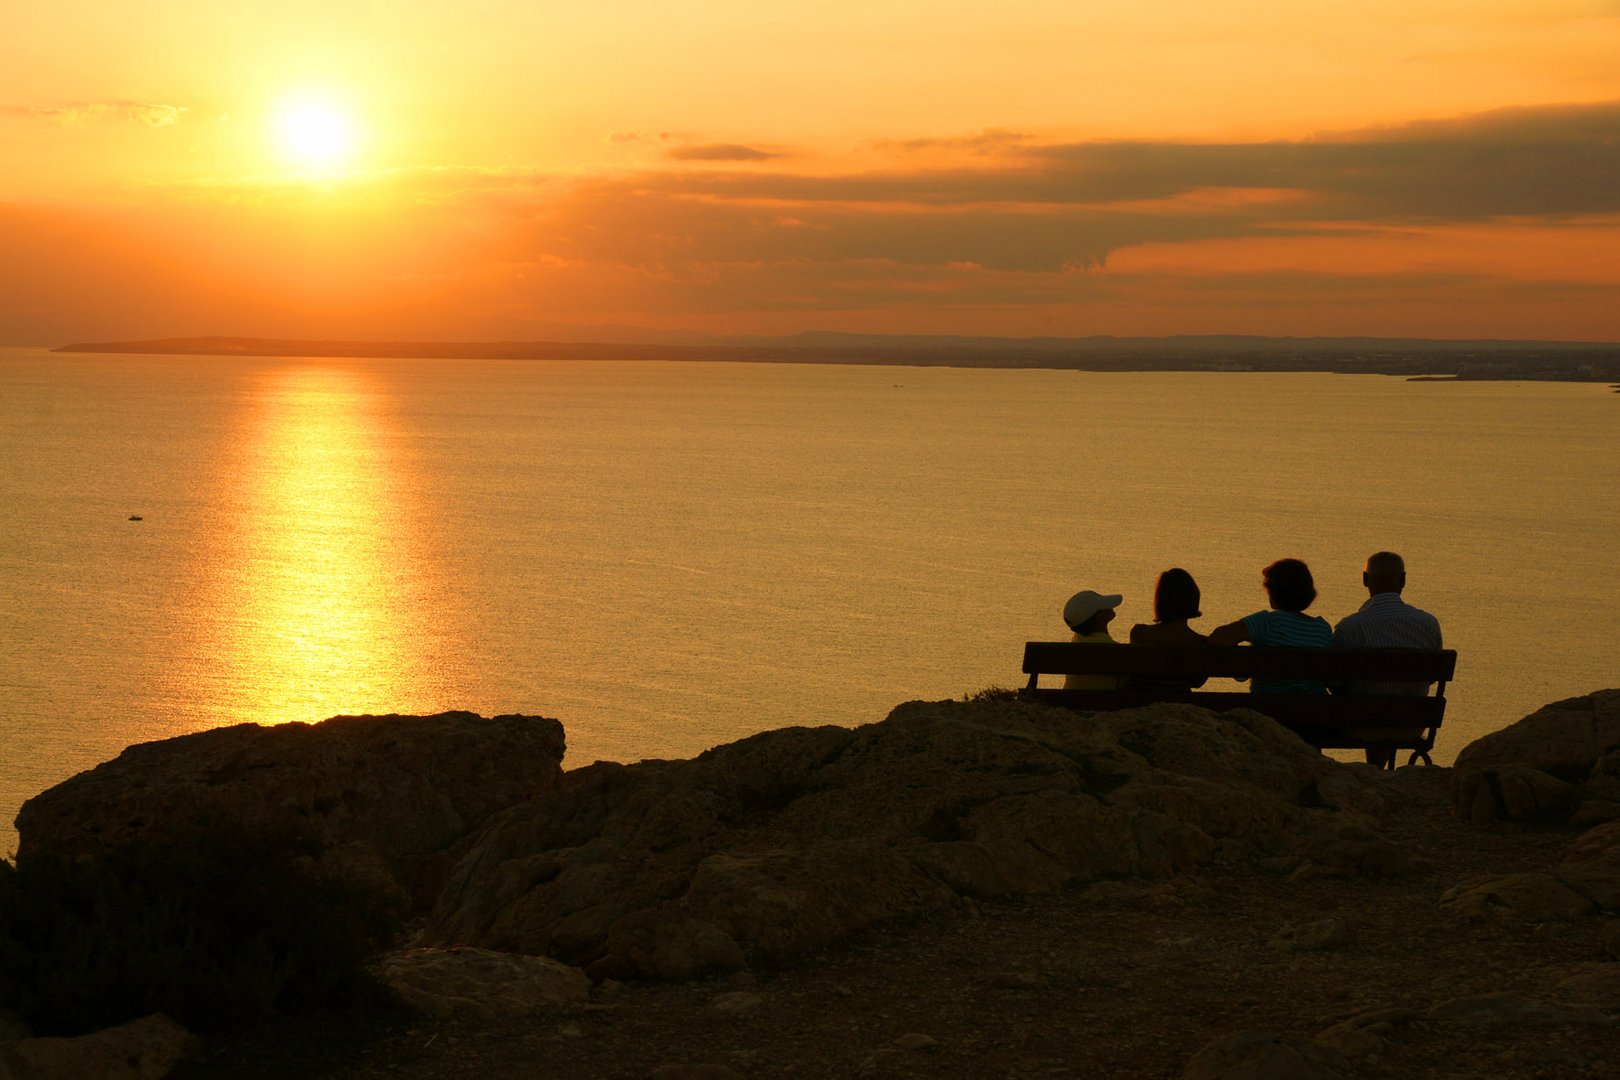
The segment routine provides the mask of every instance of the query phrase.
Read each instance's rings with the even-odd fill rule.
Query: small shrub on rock
[[[15,865],[0,861],[0,1011],[11,1010],[38,1035],[70,1035],[98,1029],[154,1012],[163,1012],[198,1031],[245,1025],[281,1012],[377,998],[363,964],[394,936],[399,920],[383,897],[315,872],[312,845],[291,834],[252,833],[237,827],[215,826],[109,850],[88,859],[36,854]]]
[[[968,704],[1013,702],[1019,700],[1019,690],[1012,688],[996,685],[966,693],[963,697],[963,701]]]

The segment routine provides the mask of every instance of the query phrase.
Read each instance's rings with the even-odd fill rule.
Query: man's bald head
[[[1404,588],[1406,577],[1404,561],[1400,555],[1386,551],[1381,551],[1368,557],[1363,576],[1363,582],[1371,595],[1391,592],[1399,594]]]

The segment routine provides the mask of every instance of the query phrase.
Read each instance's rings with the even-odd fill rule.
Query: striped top
[[[1437,619],[1429,613],[1405,603],[1398,592],[1378,593],[1368,599],[1359,610],[1340,621],[1333,635],[1333,646],[1345,648],[1405,648],[1437,650],[1443,648],[1441,630]],[[1384,681],[1359,683],[1342,689],[1357,694],[1422,696],[1427,694],[1429,684],[1421,682]]]
[[[1324,618],[1280,610],[1266,610],[1245,616],[1242,620],[1252,643],[1259,646],[1326,648],[1333,643],[1333,630]],[[1255,679],[1251,687],[1253,693],[1290,693],[1327,694],[1326,685],[1319,680]]]

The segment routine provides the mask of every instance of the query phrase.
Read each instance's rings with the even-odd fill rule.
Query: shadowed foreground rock
[[[36,854],[80,855],[111,845],[178,834],[192,828],[227,822],[253,829],[292,829],[321,843],[325,869],[393,891],[401,890],[423,906],[430,904],[468,833],[496,812],[557,786],[564,749],[564,730],[555,719],[513,715],[487,719],[464,711],[430,716],[340,716],[317,724],[237,725],[129,747],[119,757],[61,783],[25,803],[17,819],[20,864]]]
[[[690,761],[600,764],[568,774],[563,786],[497,817],[446,884],[427,936],[430,942],[553,956],[602,977],[683,980],[708,972],[790,961],[884,919],[962,904],[962,899],[1047,891],[1099,879],[1164,878],[1213,862],[1311,855],[1338,874],[1354,874],[1378,844],[1363,815],[1380,804],[1366,778],[1321,756],[1267,718],[1240,710],[1216,717],[1195,707],[1167,705],[1090,717],[1014,700],[902,704],[882,723],[860,728],[786,729],[725,745]]]
[[[426,1015],[443,1017],[458,1015],[481,1020],[530,1017],[579,1009],[588,1001],[589,982],[580,971],[551,959],[469,949],[413,949],[390,955],[380,967],[380,977],[406,1006]]]
[[[686,761],[590,766],[490,817],[453,873],[423,938],[496,950],[414,948],[383,959],[378,969],[420,1015],[390,1031],[347,1034],[318,1023],[306,1035],[214,1042],[180,1068],[185,1079],[598,1076],[924,1076],[1475,1077],[1534,1080],[1612,1077],[1620,1000],[1620,822],[1584,829],[1577,813],[1532,821],[1457,814],[1452,770],[1425,766],[1387,773],[1326,760],[1261,716],[1173,706],[1091,717],[996,699],[901,706],[880,725],[769,732]],[[1463,752],[1483,769],[1529,768],[1589,794],[1593,767],[1612,753],[1597,735],[1615,690],[1544,709],[1537,723],[1568,721],[1586,779],[1555,765],[1540,739],[1519,741],[1524,756]],[[577,969],[654,978],[589,983]]]
[[[35,1038],[0,1044],[0,1080],[160,1080],[197,1047],[197,1040],[179,1024],[160,1014],[155,1014],[78,1038]]]
[[[1620,818],[1620,690],[1607,690],[1550,704],[1505,729],[1486,735],[1463,749],[1454,763],[1455,804],[1460,817],[1482,824],[1495,820],[1565,822],[1588,826]]]
[[[1339,1080],[1352,1074],[1350,1065],[1338,1051],[1320,1042],[1296,1035],[1281,1033],[1245,1031],[1225,1037],[1209,1045],[1189,1062],[1184,1073],[1185,1080]]]

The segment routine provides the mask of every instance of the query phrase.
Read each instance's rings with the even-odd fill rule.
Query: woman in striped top
[[[1257,612],[1215,629],[1208,638],[1212,646],[1227,646],[1247,642],[1263,646],[1306,647],[1329,647],[1332,643],[1332,627],[1320,616],[1308,616],[1303,613],[1316,597],[1313,578],[1307,565],[1299,559],[1284,558],[1263,569],[1263,584],[1270,602],[1270,610]],[[1256,693],[1328,693],[1325,684],[1312,680],[1255,679],[1250,690]]]

